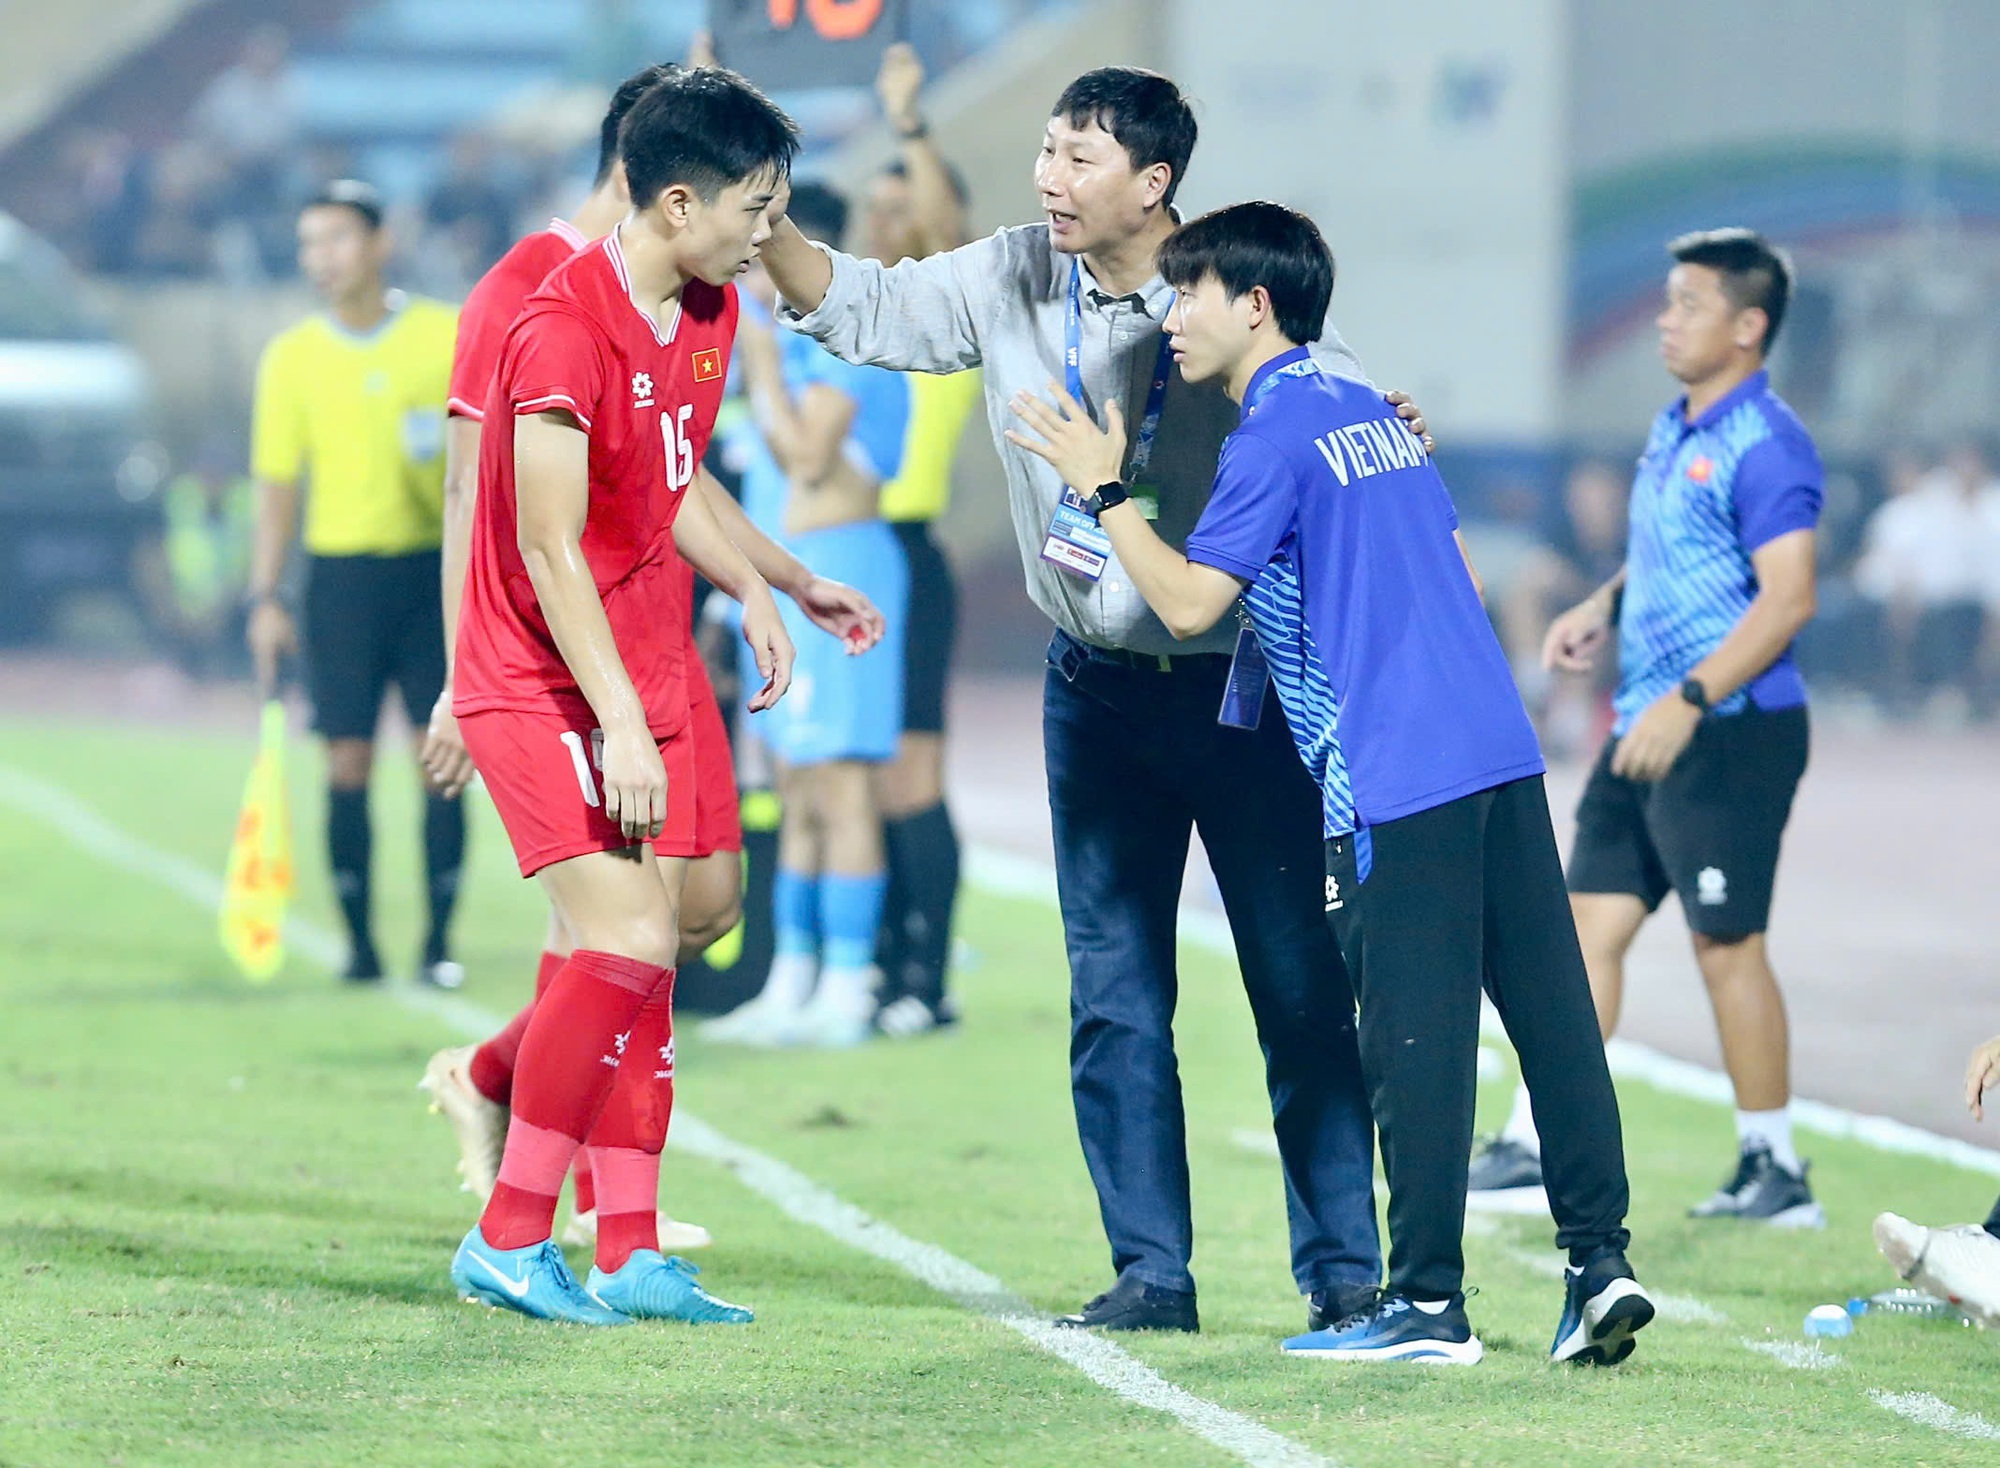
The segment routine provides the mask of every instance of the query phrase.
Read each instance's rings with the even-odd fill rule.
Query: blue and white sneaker
[[[1285,1340],[1282,1347],[1286,1354],[1368,1362],[1405,1361],[1421,1363],[1471,1365],[1483,1359],[1483,1345],[1472,1331],[1465,1312],[1463,1294],[1455,1295],[1434,1312],[1401,1294],[1387,1294],[1370,1309],[1323,1329]]]
[[[553,1239],[518,1249],[496,1249],[485,1241],[476,1223],[459,1247],[451,1267],[451,1280],[465,1300],[514,1311],[538,1319],[594,1326],[618,1326],[632,1323],[631,1317],[596,1300],[579,1285]]]
[[[657,1250],[638,1250],[616,1271],[608,1274],[594,1267],[588,1277],[587,1293],[608,1309],[634,1319],[671,1319],[697,1324],[748,1324],[755,1318],[751,1310],[714,1297],[694,1281],[700,1269],[679,1256],[665,1258]]]
[[[1654,1319],[1656,1307],[1636,1280],[1623,1252],[1607,1250],[1580,1268],[1572,1266],[1565,1271],[1566,1294],[1564,1310],[1549,1354],[1554,1361],[1591,1365],[1614,1365],[1626,1359],[1634,1349],[1633,1335]]]

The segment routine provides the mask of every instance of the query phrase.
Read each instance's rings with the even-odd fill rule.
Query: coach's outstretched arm
[[[759,254],[782,299],[779,319],[816,340],[842,360],[896,370],[947,373],[978,366],[982,360],[975,316],[1005,283],[1006,261],[1003,237],[996,235],[944,253],[887,267],[814,244],[789,219],[778,222]]]
[[[606,813],[632,842],[655,839],[663,828],[667,797],[665,769],[641,700],[618,651],[590,565],[580,546],[588,508],[588,436],[567,412],[553,411],[517,418],[514,449],[517,485],[517,541],[536,597],[557,649],[603,730],[602,789]]]

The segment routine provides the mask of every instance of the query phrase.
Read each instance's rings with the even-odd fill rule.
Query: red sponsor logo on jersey
[[[692,353],[693,378],[697,383],[715,380],[723,375],[720,351],[716,348],[708,348]]]
[[[1689,463],[1685,474],[1690,480],[1698,484],[1707,484],[1712,476],[1714,466],[1712,460],[1706,456],[1698,456]]]

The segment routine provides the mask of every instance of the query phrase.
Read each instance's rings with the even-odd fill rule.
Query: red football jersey
[[[486,402],[476,504],[455,664],[455,711],[462,714],[497,708],[582,714],[589,708],[555,645],[518,550],[514,434],[515,418],[560,408],[573,414],[588,436],[588,507],[580,546],[593,573],[617,647],[657,737],[675,734],[688,722],[686,569],[672,543],[671,527],[708,445],[721,398],[739,308],[735,287],[691,282],[684,288],[672,325],[664,331],[634,303],[616,231],[557,268],[530,298],[507,335]]]
[[[507,333],[528,300],[553,270],[590,242],[564,219],[554,218],[547,227],[518,241],[475,285],[460,311],[449,388],[448,413],[476,421],[483,420],[486,399]]]

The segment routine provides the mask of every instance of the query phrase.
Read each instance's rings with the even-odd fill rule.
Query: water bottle
[[[1844,1305],[1827,1304],[1815,1307],[1805,1316],[1804,1333],[1808,1338],[1834,1338],[1848,1336],[1853,1331],[1853,1319]]]
[[[1871,1295],[1864,1304],[1868,1312],[1944,1319],[1963,1320],[1963,1314],[1949,1301],[1923,1291],[1907,1288],[1897,1288]]]

